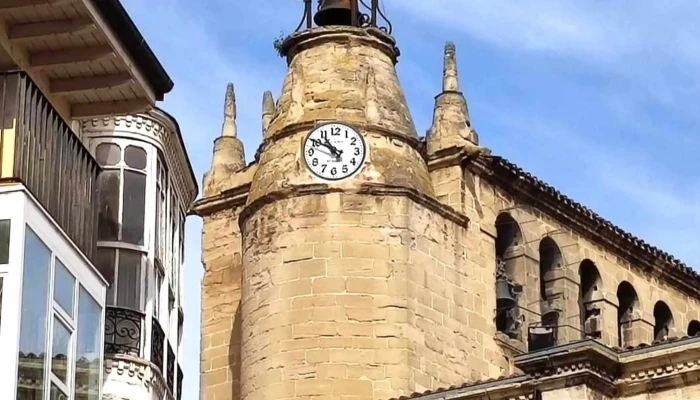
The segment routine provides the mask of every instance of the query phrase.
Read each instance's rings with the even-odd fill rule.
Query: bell
[[[327,26],[331,25],[352,26],[352,9],[351,0],[320,0],[319,10],[314,17],[314,21],[317,26]],[[359,19],[359,11],[358,13],[358,21]]]
[[[549,327],[529,327],[528,350],[532,352],[552,347],[556,345],[556,341],[555,332],[553,328]]]
[[[497,302],[497,308],[500,309],[512,308],[516,305],[516,301],[513,297],[511,291],[510,285],[507,280],[499,280],[496,282]]]

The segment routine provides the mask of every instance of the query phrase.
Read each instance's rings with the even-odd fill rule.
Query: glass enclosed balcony
[[[21,182],[38,201],[53,219],[87,257],[92,261],[95,251],[98,215],[97,182],[100,167],[78,137],[52,106],[39,89],[24,72],[0,74],[0,140],[0,182]]]

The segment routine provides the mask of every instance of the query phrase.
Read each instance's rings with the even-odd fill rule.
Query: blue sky
[[[697,227],[700,222],[700,174],[699,169],[700,131],[700,26],[696,23],[700,2],[688,0],[617,2],[488,0],[382,0],[402,52],[398,69],[419,133],[429,129],[435,95],[440,91],[443,47],[447,40],[456,42],[462,89],[468,98],[471,118],[483,144],[624,228],[692,265],[700,265]],[[250,161],[261,139],[261,103],[264,89],[278,96],[287,66],[272,47],[274,39],[295,29],[301,16],[301,0],[122,0],[127,9],[176,84],[162,106],[178,118],[198,178],[209,168],[213,141],[220,133],[226,82],[234,82],[238,101],[238,127]],[[185,399],[198,399],[201,220],[191,217],[187,224],[185,295]]]

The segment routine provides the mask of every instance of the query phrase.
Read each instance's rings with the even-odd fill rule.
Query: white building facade
[[[133,116],[103,118],[83,121],[81,135],[103,170],[100,179],[100,207],[97,240],[96,266],[110,284],[106,295],[105,362],[104,395],[133,400],[180,399],[183,375],[181,365],[184,312],[182,308],[185,219],[190,205],[195,199],[198,189],[176,120],[164,111],[156,108],[150,112]]]

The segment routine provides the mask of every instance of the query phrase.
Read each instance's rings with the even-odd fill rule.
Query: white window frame
[[[51,383],[56,383],[61,390],[68,389],[68,400],[74,400],[74,365],[77,348],[76,333],[78,321],[79,287],[82,286],[85,290],[101,307],[101,313],[100,336],[104,337],[106,283],[93,265],[61,230],[48,214],[29,193],[25,192],[24,220],[17,218],[21,231],[22,238],[20,252],[24,252],[25,240],[27,228],[31,229],[51,252],[51,258],[49,278],[50,282],[47,307],[47,316],[49,320],[46,333],[46,361],[44,367],[45,380],[44,385],[44,392],[45,400],[49,398]],[[62,384],[59,379],[55,378],[51,370],[51,364],[53,345],[54,314],[72,330],[67,375],[68,385]],[[75,279],[74,287],[73,312],[74,318],[70,319],[68,315],[54,300],[55,259],[59,259]],[[20,278],[19,309],[17,313],[17,337],[16,348],[19,348],[19,337],[22,291]],[[104,367],[104,344],[100,348],[100,375],[99,382],[103,381]],[[15,367],[13,387],[15,391],[18,371]],[[102,396],[102,385],[98,389],[100,399]],[[24,273],[24,260],[22,260],[22,276]],[[75,267],[80,264],[84,264],[87,268]]]
[[[49,331],[47,331],[49,337],[48,348],[48,371],[49,391],[51,382],[58,387],[64,394],[68,393],[68,400],[74,399],[74,371],[75,355],[77,350],[76,333],[77,328],[78,298],[78,292],[79,284],[78,280],[65,263],[58,258],[50,247],[49,249],[52,253],[50,281],[50,289],[49,293],[50,297],[49,301],[52,305],[48,327]],[[67,384],[61,381],[53,372],[51,367],[53,351],[53,331],[57,319],[67,328],[70,333],[69,347],[67,357],[67,365],[66,376]],[[56,262],[59,261],[73,277],[73,308],[72,313],[75,318],[72,318],[55,299],[56,269]]]

